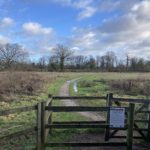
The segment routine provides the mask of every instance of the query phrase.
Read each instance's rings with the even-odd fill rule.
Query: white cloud
[[[13,19],[9,17],[6,17],[1,20],[0,21],[0,28],[4,28],[12,26],[14,24],[14,20]]]
[[[81,20],[92,17],[97,11],[97,8],[92,4],[94,4],[94,0],[75,0],[77,1],[73,0],[52,0],[53,2],[61,4],[64,6],[66,6],[74,8],[79,10],[79,12],[77,18],[79,20]]]
[[[77,8],[83,8],[83,9],[90,6],[93,2],[93,0],[85,0],[87,1],[83,0],[77,0],[73,2],[72,1],[72,6],[76,7]]]
[[[0,36],[0,44],[2,44],[2,45],[10,42],[10,39],[1,35]]]
[[[109,50],[115,51],[116,52],[122,55],[124,53],[128,53],[133,55],[131,56],[141,57],[145,57],[150,58],[150,39],[150,26],[150,21],[149,17],[150,11],[150,1],[145,0],[143,1],[136,1],[134,0],[134,3],[130,4],[130,9],[127,9],[123,8],[125,12],[118,16],[107,19],[101,23],[100,23],[99,27],[81,28],[74,27],[72,30],[73,34],[69,39],[68,42],[69,43],[71,47],[79,47],[80,51],[79,53],[84,54],[89,54],[96,55],[101,54]],[[121,8],[121,4],[119,7]]]
[[[27,22],[29,23],[24,23],[22,26],[23,30],[26,34],[35,36],[38,35],[49,35],[53,33],[53,29],[50,27],[47,28],[42,26],[41,24],[34,22]]]
[[[120,1],[116,0],[117,1],[105,0],[104,1],[100,1],[99,5],[98,8],[99,6],[99,11],[103,12],[107,11],[110,12],[108,11],[113,11],[119,7],[120,5]]]
[[[109,19],[111,20],[107,20],[104,22],[103,23],[100,27],[99,29],[101,32],[110,33],[125,32],[126,32],[133,29],[134,28],[136,28],[137,22],[134,15],[132,14],[126,14],[128,15],[124,15],[120,17],[114,18]]]
[[[140,0],[99,0],[99,4],[98,7],[100,12],[110,12],[114,11],[119,10],[122,12],[127,12],[131,9],[134,4],[140,2]]]
[[[87,8],[83,9],[83,11],[81,11],[78,15],[78,19],[80,20],[91,17],[92,16],[96,13],[97,9],[96,11],[96,8],[92,7],[88,7],[90,6],[86,7]]]
[[[135,13],[138,18],[138,19],[142,19],[142,20],[146,19],[150,19],[150,14],[149,16],[150,12],[150,1],[146,0],[144,1],[142,1],[134,5],[132,8],[133,13]]]

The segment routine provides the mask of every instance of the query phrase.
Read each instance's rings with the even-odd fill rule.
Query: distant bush
[[[115,90],[124,93],[122,94],[137,95],[141,95],[150,96],[150,80],[146,79],[131,79],[129,80],[114,80],[109,82],[109,83],[111,90]]]

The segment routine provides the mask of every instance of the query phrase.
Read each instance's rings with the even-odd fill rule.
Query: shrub
[[[132,95],[140,95],[138,94],[143,95],[150,96],[150,80],[146,79],[131,79],[133,80],[129,79],[131,80],[127,79],[129,80],[114,80],[109,82],[109,83],[111,90],[115,90],[122,93]]]

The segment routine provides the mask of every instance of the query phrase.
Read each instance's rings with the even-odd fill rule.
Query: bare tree
[[[48,58],[44,56],[43,56],[41,57],[40,57],[38,62],[38,66],[41,70],[42,71],[47,68],[46,67],[46,66]]]
[[[107,51],[105,56],[106,64],[106,68],[109,70],[107,71],[112,71],[112,70],[117,62],[117,58],[114,52],[110,51],[109,51],[108,52]]]
[[[65,60],[73,54],[73,53],[69,48],[64,46],[60,44],[56,45],[56,46],[53,50],[54,54],[59,58],[59,63],[61,71],[63,71],[64,70],[64,66]]]
[[[23,47],[17,44],[13,44],[7,43],[9,44],[1,45],[0,46],[0,64],[5,68],[10,68],[12,64],[18,63],[19,62],[23,62],[28,55],[27,54],[24,50]]]
[[[126,54],[126,71],[128,71],[130,62],[130,59],[128,54]]]
[[[51,55],[53,56],[49,57],[48,64],[48,70],[51,71],[57,71],[59,68],[59,61],[57,56]]]

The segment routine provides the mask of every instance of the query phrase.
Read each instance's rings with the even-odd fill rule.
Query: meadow
[[[133,93],[135,94],[129,93],[125,93],[124,91],[117,88],[113,88],[112,85],[114,84],[118,86],[122,86],[122,82],[128,82],[134,80],[135,82],[139,80],[140,84],[146,81],[146,84],[150,79],[150,73],[112,73],[108,72],[104,73],[66,73],[54,72],[50,73],[42,72],[0,72],[0,110],[2,110],[19,107],[26,106],[30,106],[47,99],[48,94],[57,95],[61,86],[68,80],[77,79],[75,82],[77,82],[78,92],[74,92],[73,87],[74,82],[70,83],[70,95],[78,96],[76,95],[85,96],[104,96],[108,93],[113,92],[115,97],[118,97],[147,98],[149,97],[149,95],[145,95],[141,92],[142,93],[135,93],[139,91],[136,89]],[[35,125],[36,116],[34,111],[27,113],[29,112],[19,114],[15,114],[4,117],[0,117],[0,138],[10,133],[21,130],[30,126]],[[0,141],[0,146],[3,149],[14,149],[14,147],[23,150],[27,150],[33,148],[35,141],[35,133],[28,133],[23,136],[19,137],[9,140],[4,140]],[[65,130],[61,131],[56,129],[49,138],[50,140],[54,141],[63,140],[70,140],[70,137],[76,133],[76,130],[69,130],[71,131]],[[54,121],[66,121],[86,119],[78,114],[71,114],[63,113],[58,115],[54,113]],[[105,101],[80,101],[79,104],[82,105],[94,105],[105,106]],[[55,105],[63,105],[58,101],[53,103]],[[79,133],[85,132],[80,130]],[[64,138],[67,134],[67,138],[65,139]]]

